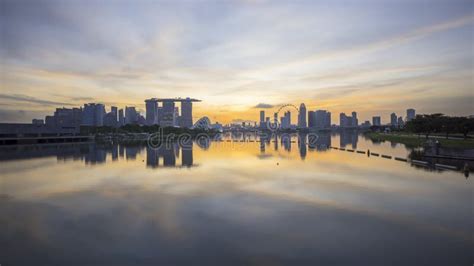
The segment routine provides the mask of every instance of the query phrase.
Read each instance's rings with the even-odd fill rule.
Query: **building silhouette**
[[[316,116],[314,111],[308,111],[308,127],[312,128],[316,127]]]
[[[394,113],[392,113],[390,117],[390,125],[394,127],[398,126],[398,121],[397,123],[398,118],[396,114]]]
[[[288,111],[286,112],[285,112],[283,117],[281,117],[281,123],[280,127],[283,129],[289,129],[291,126],[291,113],[292,112]]]
[[[353,111],[352,113],[351,122],[351,126],[353,127],[357,127],[358,125],[358,123],[357,112]]]
[[[307,113],[306,108],[304,103],[301,103],[300,106],[298,116],[298,127],[301,128],[306,128],[307,126],[307,119],[306,117]]]
[[[373,116],[372,119],[372,125],[375,126],[381,126],[381,117],[379,116]]]
[[[125,107],[125,124],[136,124],[138,123],[139,115],[136,110],[135,107]]]
[[[407,122],[410,121],[416,117],[416,113],[415,109],[411,108],[409,109],[407,109],[406,112],[406,120]]]
[[[87,104],[84,104],[84,105],[82,113],[82,125],[89,126],[103,126],[103,121],[105,114],[105,107],[103,104],[97,103],[91,103]]]
[[[323,129],[330,128],[331,124],[331,113],[325,110],[316,110],[314,114],[314,123],[313,127],[320,128],[318,129]]]
[[[123,126],[125,124],[125,120],[124,111],[123,109],[119,109],[118,114],[118,126]]]
[[[348,116],[344,113],[340,113],[340,127],[345,127],[343,128],[349,127],[353,127],[353,119],[352,115],[351,117]]]
[[[181,103],[181,109],[180,126],[183,127],[188,128],[192,127],[193,123],[193,117],[192,100],[191,102],[190,98],[186,98],[184,102],[183,100]]]
[[[145,116],[147,126],[148,125],[153,125],[158,124],[158,102],[156,98],[151,98],[153,99],[149,99],[145,100],[145,107],[146,111]]]

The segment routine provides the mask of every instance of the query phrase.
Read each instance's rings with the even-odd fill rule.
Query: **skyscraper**
[[[349,124],[349,119],[346,115],[345,113],[340,113],[340,127],[347,127],[350,123]]]
[[[351,126],[353,127],[357,127],[358,125],[357,113],[354,110],[352,113]]]
[[[124,111],[123,109],[119,109],[118,116],[118,126],[123,126],[125,123]]]
[[[116,106],[111,106],[111,111],[114,115],[115,119],[115,121],[117,121],[118,109]]]
[[[316,127],[316,119],[315,112],[313,111],[308,111],[308,127],[312,128]]]
[[[390,118],[391,124],[390,122],[391,126],[392,126],[396,127],[398,123],[397,122],[398,118],[396,114],[394,113],[391,114],[391,120]]]
[[[96,126],[103,126],[103,119],[106,113],[105,110],[105,106],[102,104],[96,104],[95,115],[95,120]]]
[[[84,104],[84,106],[82,114],[82,125],[91,126],[102,126],[103,124],[103,119],[105,115],[105,106],[102,104],[91,103],[87,104]]]
[[[407,109],[406,111],[407,115],[406,120],[407,122],[415,118],[416,117],[416,113],[415,109],[409,108],[411,109]]]
[[[307,128],[306,111],[307,113],[306,108],[304,103],[301,103],[300,105],[298,117],[298,127],[301,128]]]
[[[151,99],[149,99],[145,100],[146,110],[146,124],[148,125],[152,125],[157,124],[157,116],[158,104],[157,99],[153,98]]]
[[[135,107],[125,107],[125,124],[136,124],[138,121],[138,114],[136,111]]]
[[[181,117],[179,113],[179,108],[175,106],[175,110],[174,108],[175,112],[174,113],[175,121],[173,126],[180,126],[181,124]]]
[[[181,102],[181,109],[180,126],[187,128],[188,128],[192,127],[193,123],[192,112],[192,102],[189,97],[185,99],[187,100]]]
[[[91,104],[84,104],[83,110],[82,125],[89,126],[94,126],[95,124],[95,115],[94,117],[95,111],[95,104],[89,103]],[[48,122],[48,119],[46,119],[46,122]]]
[[[317,110],[314,115],[315,116],[314,123],[314,127],[322,129],[331,127],[330,126],[331,120],[330,115],[331,117],[331,113],[326,111],[327,110]]]
[[[55,127],[57,129],[64,129],[66,128],[71,129],[73,128],[78,130],[82,120],[82,109],[80,108],[57,108],[53,116],[49,116],[49,119],[47,116],[47,125],[51,127]]]
[[[260,112],[260,128],[264,128],[265,126],[265,112],[266,111],[262,110]]]
[[[291,126],[291,113],[292,112],[289,111],[285,112],[283,117],[281,117],[281,128],[286,129],[290,128]]]
[[[104,117],[104,125],[106,124],[109,126],[115,127],[119,126],[117,118],[118,112],[118,108],[114,106],[111,106],[111,112],[106,114]]]
[[[162,113],[161,122],[161,126],[166,127],[172,127],[176,125],[175,108],[175,102],[172,100],[165,100],[164,102],[163,100]]]
[[[327,112],[326,114],[325,127],[326,128],[330,128],[331,126],[331,112]]]
[[[381,117],[379,116],[373,116],[372,119],[372,125],[375,126],[381,126]]]
[[[398,118],[397,123],[398,127],[403,127],[404,125],[403,117],[401,116],[399,117]]]

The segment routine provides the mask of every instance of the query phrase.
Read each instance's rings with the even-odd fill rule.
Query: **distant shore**
[[[463,138],[450,138],[446,139],[445,137],[437,135],[430,136],[428,139],[424,136],[421,136],[404,132],[396,133],[386,133],[368,132],[364,134],[364,135],[373,141],[387,141],[399,143],[404,144],[409,147],[421,147],[425,145],[428,140],[437,140],[441,145],[441,147],[461,149],[474,149],[474,138],[461,139]]]

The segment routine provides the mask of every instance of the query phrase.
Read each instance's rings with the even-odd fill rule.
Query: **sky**
[[[149,0],[121,1],[91,1],[0,0],[0,54],[1,60],[0,83],[0,122],[29,122],[33,118],[41,118],[54,112],[55,108],[80,106],[89,102],[101,102],[109,106],[136,106],[144,113],[144,99],[155,97],[191,97],[203,100],[194,104],[194,120],[206,115],[214,122],[226,123],[243,120],[258,120],[260,108],[265,108],[269,117],[280,105],[305,103],[308,110],[326,109],[333,113],[333,123],[338,123],[338,113],[358,111],[359,121],[370,120],[373,115],[382,115],[382,122],[388,122],[390,113],[406,116],[406,108],[415,108],[418,113],[442,113],[450,115],[474,115],[474,1],[440,0],[419,0],[273,1],[256,0],[238,1],[153,1]]]

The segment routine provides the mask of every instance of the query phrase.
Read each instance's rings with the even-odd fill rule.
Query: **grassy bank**
[[[387,141],[405,144],[406,146],[411,147],[418,147],[422,146],[426,143],[427,139],[423,136],[420,137],[416,135],[405,133],[399,134],[401,133],[392,133],[388,134],[371,132],[368,132],[364,135],[374,141]],[[441,147],[453,148],[466,149],[474,149],[474,139],[455,139],[435,138],[441,143]]]

